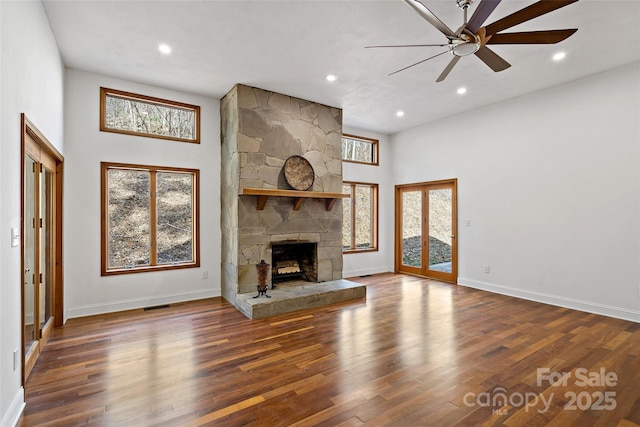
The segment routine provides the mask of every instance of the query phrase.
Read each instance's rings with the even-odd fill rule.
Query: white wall
[[[220,295],[220,190],[219,186],[220,162],[219,101],[213,99],[125,81],[72,69],[66,69],[65,126],[64,246],[65,254],[65,318],[78,317],[87,315],[210,297]],[[201,267],[167,271],[140,273],[100,277],[100,165],[101,161],[190,168],[200,169],[200,251]],[[105,132],[99,132],[99,90],[101,86],[201,106],[201,144],[195,144]],[[208,279],[202,279],[204,272],[208,272]]]
[[[394,189],[391,178],[391,167],[393,163],[389,142],[389,136],[351,127],[343,126],[343,133],[364,137],[379,139],[379,165],[375,166],[345,162],[343,162],[343,180],[379,184],[378,190],[379,194],[379,250],[374,252],[351,253],[343,255],[343,277],[347,278],[362,275],[393,271],[393,235],[394,213],[393,205]]]
[[[63,79],[64,69],[44,11],[39,1],[0,1],[0,78],[1,82],[0,113],[0,326],[0,427],[15,425],[24,405],[24,392],[21,386],[21,368],[20,364],[13,370],[13,351],[17,349],[21,352],[21,315],[20,290],[22,279],[20,268],[20,247],[10,247],[10,227],[20,228],[20,177],[21,173],[20,114],[24,112],[34,124],[63,155]]]
[[[458,177],[459,227],[459,284],[632,320],[640,321],[640,63],[615,70],[405,131],[392,137],[393,181],[399,184]],[[483,273],[484,265],[490,265],[490,274]]]
[[[20,313],[20,249],[9,245],[11,227],[20,227],[20,115],[23,111],[65,157],[64,213],[65,299],[66,317],[70,317],[220,295],[219,164],[219,104],[216,100],[72,70],[65,71],[40,1],[0,1],[0,369],[0,427],[14,425],[24,405],[19,366],[13,369],[13,350],[21,348]],[[380,139],[380,167],[344,163],[343,179],[380,183],[380,251],[344,256],[344,277],[393,270],[393,185],[457,177],[459,194],[460,284],[633,320],[640,321],[640,125],[640,63],[406,131],[391,137],[345,127],[344,132]],[[201,268],[100,277],[99,161],[114,161],[195,168],[201,169]],[[202,144],[196,145],[98,132],[98,92],[100,85],[200,105],[202,109]],[[483,273],[483,265],[491,265],[491,274]],[[202,271],[208,271],[209,279],[202,280]]]

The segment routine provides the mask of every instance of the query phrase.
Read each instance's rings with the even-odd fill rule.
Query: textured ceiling
[[[556,45],[493,46],[493,50],[512,64],[511,68],[496,74],[474,56],[462,58],[446,80],[440,84],[434,81],[451,58],[449,53],[392,76],[388,73],[443,51],[436,47],[385,49],[364,49],[370,44],[445,43],[445,37],[402,1],[317,1],[309,0],[287,1],[104,1],[44,0],[44,5],[65,64],[69,67],[217,98],[221,98],[236,82],[343,108],[345,125],[390,134],[431,121],[553,86],[640,60],[640,0],[582,0],[516,27],[508,31],[578,28],[578,33]],[[462,13],[453,0],[422,0],[425,4],[453,30],[462,24]],[[486,22],[492,22],[534,2],[514,0],[503,0]],[[167,57],[157,51],[158,43],[167,43],[174,51]],[[565,61],[553,62],[550,57],[560,49],[568,53]],[[330,84],[323,78],[330,73],[340,76],[336,82]],[[456,89],[463,86],[468,90],[464,96],[456,95]],[[396,110],[404,110],[405,117],[395,117]],[[477,2],[471,5],[470,16]]]

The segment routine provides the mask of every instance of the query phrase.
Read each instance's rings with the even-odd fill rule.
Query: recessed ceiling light
[[[468,90],[464,87],[461,87],[457,89],[457,93],[461,95],[466,93],[467,91]]]
[[[405,113],[403,112],[405,111],[397,111],[396,114],[397,117],[403,117]]]
[[[171,47],[166,44],[160,44],[158,47],[158,49],[161,53],[166,54],[170,54],[171,52]]]
[[[335,82],[338,78],[338,76],[331,74],[330,74],[325,77],[327,81],[331,82]]]
[[[559,61],[565,58],[566,55],[565,52],[559,52],[553,55],[553,60],[555,61]]]

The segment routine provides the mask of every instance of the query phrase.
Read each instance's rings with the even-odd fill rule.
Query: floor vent
[[[149,307],[146,307],[142,310],[146,311],[160,309],[164,308],[168,308],[171,306],[167,304],[163,305],[161,305]]]
[[[364,274],[366,275],[361,275],[358,277],[362,278],[369,277],[372,275],[368,274]]]

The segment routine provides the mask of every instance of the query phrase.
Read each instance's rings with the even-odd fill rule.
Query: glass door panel
[[[39,320],[41,331],[44,326],[53,316],[52,286],[53,276],[53,232],[54,228],[53,223],[53,185],[54,173],[43,167],[40,177],[40,216],[41,220],[40,235],[40,274],[39,297]]]
[[[420,269],[423,265],[422,236],[422,225],[423,221],[422,206],[422,190],[412,190],[408,189],[401,193],[401,265]]]
[[[36,288],[36,248],[35,244],[36,200],[35,196],[36,190],[35,170],[36,162],[26,155],[24,169],[24,231],[23,229],[24,243],[23,311],[24,321],[24,355],[29,353],[37,340],[36,333]]]
[[[452,191],[449,187],[442,189],[433,189],[428,191],[428,199],[429,207],[428,216],[429,242],[428,246],[429,254],[429,261],[428,265],[430,270],[448,273],[452,273],[452,249],[454,236],[452,226]]]

